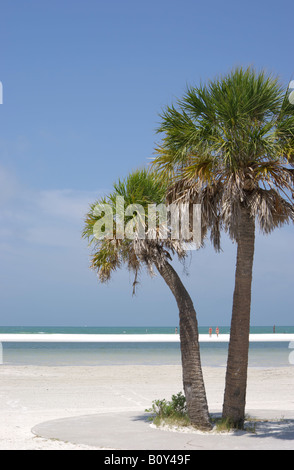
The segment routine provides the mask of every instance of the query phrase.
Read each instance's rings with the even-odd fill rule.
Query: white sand
[[[49,420],[116,411],[135,411],[142,412],[149,407],[154,399],[170,399],[171,395],[182,390],[181,366],[111,366],[79,367],[9,366],[3,364],[0,368],[0,450],[5,450],[87,449],[86,446],[76,445],[54,440],[46,440],[34,436],[31,430],[35,425]],[[249,369],[247,400],[247,409],[254,412],[256,416],[266,417],[267,411],[272,419],[273,413],[277,419],[290,417],[294,419],[294,367],[276,369]],[[203,368],[210,412],[221,412],[225,378],[225,368]]]

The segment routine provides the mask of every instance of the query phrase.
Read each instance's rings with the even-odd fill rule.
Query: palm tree
[[[184,259],[186,252],[182,249],[180,241],[172,240],[171,237],[163,238],[159,227],[150,235],[151,231],[146,208],[151,204],[158,205],[165,202],[166,187],[162,181],[158,181],[152,173],[144,169],[133,172],[124,180],[114,185],[114,191],[107,197],[102,199],[91,206],[85,220],[84,237],[88,238],[89,244],[93,247],[91,268],[98,273],[99,279],[102,283],[108,281],[115,270],[125,264],[134,274],[134,290],[136,286],[139,272],[145,265],[152,276],[155,267],[170,289],[176,300],[179,310],[179,317],[180,337],[184,392],[186,397],[188,415],[193,425],[201,429],[207,430],[211,429],[202,371],[198,338],[198,328],[196,314],[192,301],[180,278],[170,263],[173,254],[177,253],[180,259]],[[143,220],[144,232],[143,237],[138,235],[139,231],[134,230],[134,236],[126,238],[118,234],[118,196],[125,212],[132,204],[140,205],[135,207],[135,214],[125,217],[125,226],[130,223],[132,227],[138,228],[140,207],[144,209],[143,219],[147,215],[147,224]],[[104,209],[106,203],[110,209],[111,216],[110,225],[113,229],[112,236],[96,238],[95,233],[95,224],[101,220],[101,214],[106,212],[97,211],[97,207]]]
[[[245,412],[250,322],[252,276],[256,222],[265,234],[294,219],[291,196],[293,192],[293,171],[288,163],[293,163],[294,145],[294,108],[289,102],[287,88],[283,88],[278,79],[271,76],[262,71],[258,72],[251,68],[246,69],[238,68],[226,76],[195,88],[190,87],[176,106],[167,107],[162,114],[158,132],[164,135],[158,146],[153,164],[155,169],[171,179],[172,196],[182,200],[198,201],[204,204],[208,219],[213,224],[216,220],[237,244],[237,255],[230,338],[223,409],[223,415],[235,428],[243,425]]]

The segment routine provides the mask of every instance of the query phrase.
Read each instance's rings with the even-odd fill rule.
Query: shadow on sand
[[[249,438],[270,438],[279,439],[285,441],[294,441],[294,419],[266,419],[250,418],[250,415],[245,423],[245,430],[240,430],[225,432],[217,432],[215,429],[210,432],[203,433],[204,435],[215,434],[220,434],[218,435],[227,434],[237,437],[244,437],[245,435]],[[144,422],[150,426],[152,414],[148,413],[133,416],[132,421],[137,421]],[[186,429],[177,429],[175,427],[169,431],[172,432],[190,432]],[[221,413],[213,413],[211,418],[216,419],[221,418]],[[200,431],[190,429],[191,434],[196,433],[201,433]],[[163,429],[168,432],[167,428]]]

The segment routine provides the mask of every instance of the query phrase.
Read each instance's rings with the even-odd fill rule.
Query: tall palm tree
[[[291,196],[293,192],[293,171],[288,163],[293,163],[294,145],[294,107],[288,102],[288,89],[283,87],[277,79],[260,70],[236,68],[226,76],[194,88],[190,87],[176,106],[167,107],[162,114],[158,132],[163,134],[162,140],[158,146],[153,165],[156,170],[171,178],[172,196],[182,200],[198,201],[205,205],[208,218],[213,225],[216,219],[237,244],[237,255],[230,338],[223,410],[223,414],[236,428],[243,425],[245,412],[248,359],[252,278],[256,222],[266,235],[277,227],[294,219]]]
[[[145,265],[152,276],[155,267],[170,289],[176,300],[179,310],[180,340],[183,377],[183,386],[186,399],[188,414],[193,425],[201,429],[211,430],[206,395],[202,371],[198,338],[198,328],[196,314],[192,301],[180,278],[170,263],[173,254],[177,253],[180,259],[184,258],[187,253],[183,249],[179,240],[173,240],[170,236],[163,238],[161,231],[163,227],[154,229],[152,224],[152,237],[148,216],[148,205],[165,203],[166,187],[162,181],[158,181],[152,173],[144,169],[133,172],[124,180],[114,185],[114,191],[107,197],[102,199],[91,206],[85,220],[85,227],[82,235],[87,238],[93,249],[91,257],[91,268],[97,272],[101,282],[107,282],[115,270],[125,264],[135,274],[134,289],[137,283],[138,274]],[[125,227],[130,223],[135,228],[134,235],[129,237],[118,234],[118,221],[119,213],[118,196],[125,212],[133,204],[141,205],[130,216],[126,216],[124,222]],[[101,214],[105,215],[105,211],[97,211],[97,207],[105,210],[105,203],[109,206],[111,215],[110,226],[114,228],[112,235],[98,237],[95,233],[95,224],[101,220]],[[138,236],[139,230],[137,224],[141,222],[137,215],[141,206],[144,210],[143,218],[147,218],[147,225],[143,220],[144,231],[143,236]]]

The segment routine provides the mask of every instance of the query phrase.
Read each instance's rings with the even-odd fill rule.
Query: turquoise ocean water
[[[181,365],[180,345],[175,343],[35,343],[3,343],[3,356],[4,364],[21,365],[74,366],[119,365]],[[45,327],[0,327],[0,333],[67,334],[175,334],[175,327]],[[294,367],[289,361],[290,350],[288,342],[279,342],[275,343],[265,342],[263,343],[250,343],[249,360],[249,367]],[[228,343],[200,343],[202,366],[226,367]],[[273,333],[273,326],[267,327],[251,327],[251,333]],[[294,333],[294,326],[275,326],[276,333]],[[229,333],[229,327],[219,327],[221,334]],[[208,327],[199,327],[199,333],[208,333]],[[214,334],[216,328],[212,326]]]

